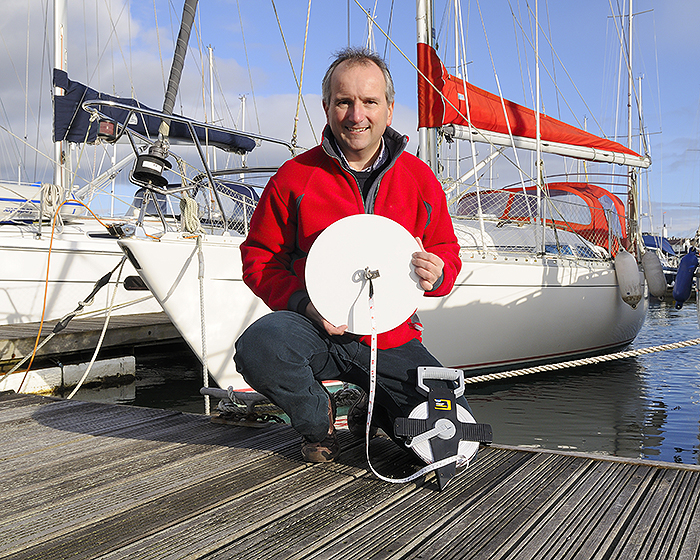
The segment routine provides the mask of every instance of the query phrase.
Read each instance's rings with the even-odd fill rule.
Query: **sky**
[[[175,111],[195,119],[212,120],[207,50],[210,45],[214,54],[214,120],[228,126],[241,126],[265,136],[293,139],[298,92],[289,57],[297,77],[301,76],[304,101],[298,112],[297,145],[309,148],[318,142],[325,120],[320,101],[320,83],[332,53],[350,44],[365,45],[371,35],[373,48],[388,60],[397,90],[393,127],[410,136],[409,150],[416,152],[417,135],[415,3],[407,0],[362,0],[361,4],[377,18],[370,35],[366,16],[355,0],[313,0],[307,22],[308,0],[208,0],[200,2]],[[534,107],[534,12],[538,9],[542,110],[548,115],[626,144],[626,78],[619,82],[621,21],[611,14],[627,13],[629,0],[538,0],[461,0],[461,12],[467,77],[473,84],[514,101]],[[658,231],[665,222],[670,236],[692,236],[700,225],[700,111],[700,3],[695,0],[634,0],[632,65],[637,97],[642,96],[644,127],[653,166],[641,176],[643,229]],[[136,98],[155,108],[161,107],[184,0],[137,2],[130,0],[71,0],[68,11],[68,71],[71,78],[104,92]],[[51,153],[50,67],[45,64],[52,52],[44,23],[52,18],[51,0],[4,0],[0,31],[0,71],[4,77],[0,92],[0,178],[11,180],[50,180],[50,160],[40,153]],[[434,26],[441,55],[454,73],[455,32],[452,2],[436,1]],[[290,155],[284,148],[261,147],[248,157],[248,164],[278,164]],[[492,180],[508,184],[518,176],[511,167],[498,163]],[[105,151],[79,153],[86,178]],[[545,160],[547,174],[560,173],[561,161]],[[633,147],[639,151],[639,123],[635,108]],[[587,171],[609,173],[611,169],[588,165]],[[245,96],[245,123],[241,117],[241,96]],[[389,34],[396,45],[389,44],[379,27]],[[485,156],[487,148],[478,147],[478,155]],[[565,161],[568,170],[577,164]],[[625,173],[618,165],[614,173]]]

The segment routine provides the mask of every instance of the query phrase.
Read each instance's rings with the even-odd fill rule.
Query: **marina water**
[[[586,452],[700,465],[700,345],[543,374],[535,374],[507,381],[467,386],[466,395],[477,421],[492,424],[495,443],[548,449]],[[86,389],[79,392],[75,399],[111,402],[200,413],[204,411],[203,398],[198,394],[201,386],[201,365],[185,347],[137,357],[137,381],[129,386],[105,389]],[[695,302],[687,302],[680,311],[674,308],[673,301],[654,301],[650,303],[647,319],[631,350],[692,339],[700,337]]]

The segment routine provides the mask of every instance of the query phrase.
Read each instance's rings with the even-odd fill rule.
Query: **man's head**
[[[384,61],[376,55],[364,49],[349,48],[337,54],[336,58],[327,71],[323,81],[323,104],[329,126],[340,148],[353,168],[360,170],[373,162],[379,154],[382,134],[391,123],[394,105],[394,89],[391,77]]]
[[[324,105],[328,105],[330,100],[331,90],[331,77],[335,69],[342,63],[347,61],[350,64],[374,64],[382,71],[386,86],[385,96],[388,105],[393,105],[395,93],[393,80],[385,61],[377,54],[365,48],[359,47],[348,47],[335,53],[335,58],[325,73],[322,83],[322,96]]]

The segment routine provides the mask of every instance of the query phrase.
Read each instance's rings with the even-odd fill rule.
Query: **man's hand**
[[[334,326],[323,318],[313,304],[310,301],[306,308],[305,313],[306,317],[324,328],[327,333],[332,336],[338,336],[344,334],[348,327],[347,325],[342,325],[338,327]]]
[[[426,291],[430,291],[442,274],[444,266],[444,261],[438,256],[432,253],[426,252],[421,239],[419,237],[415,237],[420,247],[420,251],[413,254],[412,259],[412,264],[414,265],[416,274],[420,277],[420,286]]]

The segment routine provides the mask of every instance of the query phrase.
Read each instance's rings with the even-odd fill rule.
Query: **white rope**
[[[198,259],[199,263],[198,276],[199,281],[200,303],[201,337],[202,364],[203,387],[209,388],[208,377],[208,363],[206,337],[205,305],[204,290],[204,257],[202,245],[202,235],[197,236]],[[205,415],[210,415],[210,396],[205,394],[204,398]]]
[[[370,459],[369,450],[371,422],[376,391],[377,373],[377,331],[374,310],[374,301],[371,274],[367,268],[365,272],[370,285],[369,309],[371,330],[370,359],[370,388],[368,400],[368,407],[367,420],[365,430],[365,448],[368,465],[373,474],[383,481],[397,484],[411,482],[431,472],[449,464],[458,462],[468,465],[468,457],[459,454],[430,464],[407,477],[398,479],[386,477],[377,472],[371,463]]]
[[[181,226],[184,231],[195,234],[203,232],[198,215],[198,203],[193,199],[184,193],[180,199],[181,221]]]
[[[40,197],[40,220],[45,217],[52,219],[56,208],[60,205],[64,197],[64,191],[61,186],[47,183],[42,185]],[[60,222],[60,214],[58,218]]]
[[[478,383],[511,378],[526,375],[545,372],[606,362],[619,359],[633,357],[658,352],[693,346],[700,344],[700,338],[685,340],[684,341],[639,349],[586,358],[551,364],[547,364],[534,367],[469,377],[465,377],[465,383]]]
[[[121,276],[126,259],[122,259],[117,279],[114,288],[110,305],[101,334],[90,362],[82,377],[74,389],[67,397],[67,399],[71,399],[77,392],[87,378],[93,366],[103,342],[111,316]]]

